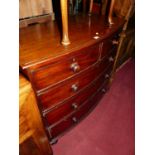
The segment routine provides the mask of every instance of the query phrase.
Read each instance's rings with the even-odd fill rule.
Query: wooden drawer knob
[[[78,121],[76,117],[73,117],[72,120],[74,123],[78,123],[76,122]]]
[[[77,109],[78,107],[79,106],[75,103],[73,103],[72,106],[73,109]]]
[[[104,87],[101,91],[101,92],[105,93],[106,91]]]
[[[70,67],[73,72],[78,72],[80,69],[80,67],[77,62],[73,62],[75,63],[72,63]]]
[[[115,40],[113,40],[112,43],[114,45],[118,45],[119,43],[119,41]]]
[[[105,74],[105,77],[106,79],[110,77],[109,74]]]
[[[110,58],[109,56],[109,62],[113,62],[114,60],[115,59],[111,56]]]
[[[72,91],[74,92],[78,91],[78,86],[75,84],[74,83],[71,87]]]

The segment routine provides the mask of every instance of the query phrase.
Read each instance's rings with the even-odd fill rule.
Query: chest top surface
[[[58,22],[50,22],[39,24],[33,25],[25,28],[21,28],[19,31],[19,58],[20,68],[25,69],[36,64],[41,64],[42,62],[49,61],[59,58],[62,56],[66,56],[71,53],[74,53],[74,51],[79,50],[83,48],[104,40],[105,39],[109,37],[119,30],[122,26],[124,22],[123,20],[118,18],[114,18],[114,24],[109,27],[108,23],[106,22],[104,17],[102,16],[97,15],[93,15],[90,17],[87,15],[77,15],[79,16],[70,17],[69,22],[69,34],[71,42],[71,44],[66,47],[64,46],[60,43],[61,39],[61,32],[57,23]],[[97,35],[97,39],[93,38]]]

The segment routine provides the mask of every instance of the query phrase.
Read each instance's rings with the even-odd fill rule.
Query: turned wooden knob
[[[101,90],[104,94],[106,92],[105,88],[104,88]]]
[[[119,43],[119,41],[115,40],[113,40],[112,43],[114,45],[118,45]]]
[[[105,74],[105,77],[106,79],[110,77],[109,74]]]
[[[72,120],[74,123],[77,123],[77,118],[75,117],[73,117]]]
[[[90,0],[89,9],[89,11],[88,15],[91,16],[92,12],[93,4],[93,0]]]
[[[78,86],[75,84],[74,83],[71,87],[72,91],[75,92],[78,90]]]
[[[78,107],[79,106],[75,103],[73,103],[72,106],[73,109],[77,109]]]
[[[80,69],[80,67],[77,62],[73,62],[75,63],[72,63],[70,67],[73,72],[78,72]]]
[[[115,59],[111,56],[110,58],[109,56],[109,62],[113,62],[114,60]]]

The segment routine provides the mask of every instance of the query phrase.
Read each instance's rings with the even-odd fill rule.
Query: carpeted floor
[[[134,102],[135,95],[134,86],[134,60],[131,60],[121,67],[116,74],[113,82],[110,89],[106,94],[101,100],[97,107],[93,110],[91,114],[72,130],[60,139],[59,139],[58,143],[52,146],[55,155],[134,155],[134,109],[135,111]]]

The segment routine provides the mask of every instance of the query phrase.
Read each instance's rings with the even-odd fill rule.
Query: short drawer
[[[70,77],[75,75],[77,73],[82,71],[90,66],[96,62],[98,62],[97,61],[99,57],[99,44],[97,44],[88,48],[85,48],[78,52],[80,54],[73,56],[61,61],[54,64],[48,65],[48,66],[37,69],[31,73],[33,74],[32,79],[36,90],[38,91],[42,89],[45,89]]]
[[[86,87],[102,73],[103,73],[105,69],[106,69],[109,64],[110,60],[108,59],[111,57],[106,57],[105,60],[102,61],[91,68],[75,77],[68,80],[55,86],[50,89],[39,94],[38,95],[39,102],[41,105],[43,111],[45,111],[52,108],[53,107],[57,106],[60,102],[62,102],[67,99],[75,95],[79,92]]]
[[[75,111],[77,111],[81,105],[83,105],[85,101],[97,91],[102,84],[107,82],[108,78],[110,75],[108,76],[110,69],[108,68],[105,73],[104,73],[97,78],[92,84],[77,95],[72,98],[68,101],[63,103],[63,104],[58,106],[47,113],[44,114],[45,119],[47,126],[52,125]]]
[[[109,52],[112,50],[114,51],[115,50],[116,52],[118,43],[118,37],[115,36],[115,37],[110,38],[104,41],[103,40],[101,51],[101,59]]]
[[[66,131],[77,124],[78,124],[79,121],[87,115],[98,102],[99,100],[105,92],[101,90],[105,90],[104,89],[104,87],[102,87],[103,89],[100,89],[100,91],[94,95],[94,97],[87,101],[76,113],[65,119],[60,123],[57,125],[51,128],[50,126],[48,129],[48,130],[50,138],[55,138],[60,135],[64,132]]]

